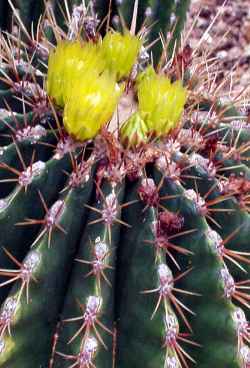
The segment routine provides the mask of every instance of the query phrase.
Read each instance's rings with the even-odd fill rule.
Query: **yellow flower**
[[[142,72],[138,75],[136,80],[137,86],[143,81],[146,79],[150,79],[151,77],[151,79],[156,77],[156,73],[155,70],[151,64],[150,66],[149,66]]]
[[[162,75],[157,75],[150,66],[138,79],[138,89],[139,111],[142,118],[146,123],[150,132],[155,132],[158,136],[167,134],[172,129],[176,127],[181,117],[186,100],[187,92],[183,86],[181,81],[177,81],[173,83],[166,77]]]
[[[103,39],[101,48],[108,68],[113,74],[114,72],[118,81],[125,77],[128,77],[134,64],[135,64],[140,49],[143,42],[136,36],[131,35],[128,31],[125,35],[115,32],[108,32]]]
[[[105,68],[105,64],[103,59],[100,54],[100,50],[98,45],[91,43],[77,41],[73,42],[66,41],[62,41],[56,47],[55,51],[51,52],[49,57],[48,70],[47,87],[48,95],[54,99],[57,105],[64,107],[68,95],[71,90],[72,85],[84,74],[90,73],[94,71],[101,73]]]
[[[119,99],[121,93],[121,89],[117,84],[114,77],[107,73],[100,74],[92,72],[75,81],[72,87],[64,109],[64,125],[69,134],[82,141],[95,137],[103,125],[111,119]]]
[[[148,128],[144,121],[141,118],[138,112],[135,112],[122,126],[120,132],[121,138],[124,145],[128,146],[132,146],[134,147],[139,145],[142,143],[146,143],[147,141]]]

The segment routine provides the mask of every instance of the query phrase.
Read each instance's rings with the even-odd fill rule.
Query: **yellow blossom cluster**
[[[84,140],[92,138],[96,135],[102,126],[110,120],[118,102],[122,89],[117,83],[129,75],[138,55],[141,46],[141,42],[139,38],[128,33],[123,35],[115,32],[108,32],[104,39],[96,43],[80,41],[61,41],[54,50],[50,53],[48,66],[47,87],[48,94],[59,107],[64,108],[64,125],[69,134],[80,140]]]
[[[128,77],[134,64],[142,44],[140,38],[133,36],[128,32],[123,35],[119,33],[115,32],[108,32],[104,38],[102,44],[102,48],[103,54],[107,64],[108,69],[116,75],[117,80],[120,80],[124,77]]]
[[[65,128],[70,135],[81,141],[95,137],[103,126],[111,119],[123,90],[123,85],[121,81],[129,76],[138,56],[142,43],[138,37],[132,35],[128,32],[123,35],[113,31],[109,31],[104,38],[95,43],[78,40],[73,42],[67,41],[60,41],[55,49],[50,53],[48,67],[47,88],[48,94],[59,107],[63,108],[63,120]],[[138,101],[138,111],[121,127],[121,136],[124,141],[128,141],[132,146],[142,142],[146,142],[150,135],[162,136],[168,134],[170,130],[174,129],[180,120],[186,100],[187,92],[180,81],[171,82],[165,75],[157,74],[151,65],[137,77],[136,86]]]
[[[137,82],[138,111],[129,118],[123,125],[121,129],[121,137],[124,143],[135,146],[141,143],[147,142],[148,138],[153,136],[160,137],[166,135],[179,124],[187,96],[187,90],[182,86],[182,82],[178,80],[173,83],[164,75],[160,75],[156,73],[152,66],[150,66],[142,73],[138,75]]]
[[[138,91],[139,111],[142,118],[146,123],[149,131],[154,131],[158,136],[167,134],[171,129],[175,128],[181,117],[187,96],[187,90],[182,86],[182,82],[178,80],[173,83],[165,76],[156,74],[150,66],[149,71],[146,71],[145,75],[141,77],[138,83]]]

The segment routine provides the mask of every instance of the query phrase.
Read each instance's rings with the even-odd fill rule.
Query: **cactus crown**
[[[142,43],[139,37],[131,35],[128,31],[123,35],[117,32],[109,31],[102,40],[97,43],[82,41],[71,42],[67,41],[60,42],[56,48],[49,56],[47,88],[49,96],[53,99],[58,106],[65,107],[64,114],[64,125],[68,133],[78,140],[84,140],[94,138],[102,126],[110,120],[115,110],[122,87],[115,83],[130,76],[136,63]],[[165,135],[179,123],[186,98],[186,92],[180,80],[172,83],[165,75],[157,75],[152,66],[137,76],[138,112],[141,120],[140,124],[145,125],[144,133],[140,134],[140,128],[133,117],[125,124],[131,128],[122,128],[121,133],[123,141],[127,140],[130,145],[135,143],[141,134],[140,141],[146,141],[149,134],[159,136]]]

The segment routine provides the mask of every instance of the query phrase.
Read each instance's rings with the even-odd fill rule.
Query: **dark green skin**
[[[19,10],[22,21],[29,34],[32,28],[32,22],[35,31],[38,23],[39,19],[44,13],[44,0],[14,0],[13,5]],[[8,29],[8,31],[11,31],[10,26],[11,26],[10,19],[12,15],[12,11],[10,7],[7,3],[7,1],[3,0],[0,5],[0,27],[3,27],[3,29]],[[59,3],[62,8],[65,12],[64,1],[58,0],[52,0],[51,3],[56,9],[58,20],[62,19],[62,14],[59,7]],[[68,5],[71,12],[73,4],[80,5],[82,0],[67,0]]]
[[[168,0],[167,2],[164,0],[150,0],[150,4],[152,9],[152,15],[150,19],[149,24],[154,24],[150,33],[149,41],[152,42],[159,38],[159,34],[162,33],[165,39],[167,31],[169,30],[171,13],[175,10],[175,0]],[[153,47],[154,61],[155,65],[159,61],[162,51],[162,45],[160,39]]]
[[[4,79],[5,80],[0,80],[0,90],[5,90],[9,88],[9,84],[6,83],[6,74],[13,82],[28,80],[32,82],[33,80],[33,73],[36,73],[36,70],[34,70],[33,65],[28,64],[24,65],[21,63],[16,65],[12,63],[8,64],[7,63],[3,65],[5,66],[0,67],[0,77]],[[36,81],[41,87],[43,86],[42,82],[43,82],[42,76],[36,74],[35,77],[36,77]]]
[[[239,227],[239,230],[231,240],[227,243],[226,247],[230,249],[238,251],[239,249],[239,243],[240,245],[240,251],[245,252],[249,252],[249,244],[250,222],[250,215],[245,211],[240,211],[238,205],[232,200],[221,204],[220,207],[227,209],[227,208],[236,210],[229,214],[226,212],[218,214],[215,214],[214,218],[218,222],[221,227],[218,231],[223,238],[225,238],[231,234],[235,230]],[[241,281],[246,278],[246,274],[237,267],[230,262],[228,262],[228,266],[230,271],[234,277],[237,281]],[[248,274],[250,272],[250,268],[249,264],[244,263],[240,262]],[[250,316],[250,313],[248,309],[246,309],[245,312],[249,320]],[[225,222],[226,220],[227,226],[222,226]]]
[[[0,4],[0,28],[3,30],[5,30],[10,27],[11,22],[11,18],[10,13],[11,15],[10,7],[7,1],[1,1]]]
[[[239,230],[225,246],[228,249],[239,251],[239,243],[241,252],[249,252],[250,215],[243,208],[241,209],[235,198],[230,198],[225,201],[214,205],[210,207],[224,209],[226,212],[217,212],[213,214],[213,217],[220,227],[214,225],[211,222],[210,225],[215,231],[219,233],[223,240],[226,238],[236,230]],[[217,179],[211,178],[199,167],[193,167],[188,170],[190,174],[202,178],[202,180],[197,180],[197,189],[201,196],[204,196],[208,192],[210,188],[214,187],[213,192],[208,196],[207,201],[221,197],[221,194],[215,186]],[[226,262],[230,272],[236,281],[241,281],[246,278],[246,274],[230,261]],[[191,189],[194,185],[193,180],[185,180],[185,186]],[[250,271],[250,267],[247,263],[239,261],[242,267],[249,273]],[[248,319],[250,318],[250,312],[246,308],[245,312]]]
[[[204,98],[199,104],[199,109],[203,111],[208,111],[212,108],[221,114],[222,122],[224,118],[229,117],[233,117],[237,118],[237,117],[242,115],[239,111],[235,106],[234,104],[230,103],[225,104],[219,99],[210,99]]]
[[[16,318],[13,322],[12,327],[12,335],[11,339],[7,339],[7,343],[6,353],[2,353],[0,359],[0,365],[4,368],[10,367],[17,368],[23,367],[32,368],[36,367],[43,368],[48,368],[53,342],[53,335],[55,332],[58,316],[61,310],[69,275],[72,265],[82,228],[85,224],[87,211],[82,204],[89,202],[93,186],[93,181],[91,177],[88,182],[80,188],[70,189],[66,196],[61,196],[65,201],[66,207],[61,216],[59,223],[67,233],[65,234],[57,229],[53,229],[50,249],[48,246],[48,235],[46,234],[38,241],[32,249],[39,251],[42,260],[40,264],[34,272],[34,276],[39,282],[31,282],[30,287],[30,299],[27,305],[25,293],[21,297],[21,305]],[[16,295],[19,289],[16,284],[9,295]],[[11,354],[8,354],[8,346],[11,350]],[[15,345],[12,349],[11,345],[12,341]],[[30,324],[30,318],[32,318],[32,324]]]
[[[80,308],[78,303],[80,303],[85,307],[87,297],[91,295],[101,296],[103,301],[101,312],[99,319],[109,330],[113,332],[114,326],[114,301],[115,279],[115,269],[105,269],[105,274],[112,286],[108,285],[105,280],[101,277],[101,289],[99,289],[97,279],[92,275],[85,277],[92,269],[91,265],[75,262],[71,276],[62,313],[62,320],[81,316],[84,312]],[[114,268],[116,261],[116,256],[120,232],[120,224],[113,224],[111,228],[111,244],[109,244],[109,238],[106,225],[102,222],[97,224],[87,225],[92,221],[97,219],[101,216],[90,210],[87,223],[82,236],[79,249],[76,258],[92,262],[93,258],[93,246],[96,238],[99,237],[105,242],[111,251],[108,257],[108,265]],[[82,320],[77,322],[66,322],[62,323],[56,348],[57,351],[67,355],[78,355],[80,348],[82,339],[84,332],[69,344],[68,343],[82,325]],[[107,350],[98,342],[99,347],[94,362],[97,367],[110,368],[112,365],[113,336],[96,324],[97,329],[101,336],[107,348]],[[64,368],[68,367],[70,361],[56,354],[55,359],[54,368]],[[119,203],[123,202],[124,183],[116,186],[115,190]],[[107,181],[100,187],[105,197],[111,192],[111,186]],[[93,207],[101,209],[102,205],[99,199],[94,202]],[[94,332],[90,334],[98,340]]]
[[[48,143],[52,145],[56,143],[56,139],[53,133],[48,133],[47,135],[39,139],[39,143],[33,143],[29,140],[24,140],[20,142],[13,143],[5,147],[2,155],[1,156],[1,163],[22,172],[24,169],[21,161],[18,154],[17,150],[19,150],[22,158],[27,168],[30,164],[33,153],[35,154],[35,161],[41,161],[46,162],[52,155],[52,149],[42,143]],[[14,188],[16,183],[6,182],[0,183],[1,192],[0,193],[0,198],[3,198],[9,195]],[[4,168],[0,168],[0,180],[14,179],[17,178],[17,175],[9,170]]]
[[[235,157],[232,156],[227,160],[219,151],[216,157],[220,166],[220,174],[224,176],[229,177],[230,175],[243,176],[250,181],[250,149],[249,145],[250,137],[250,130],[246,129],[230,129],[230,126],[225,129],[225,124],[220,124],[223,129],[219,134],[221,140],[231,147],[235,147]],[[236,148],[241,148],[237,155]]]
[[[225,124],[221,123],[219,127],[220,128],[224,129],[218,132],[220,138],[225,140],[224,141],[228,143],[229,143],[236,140],[237,138],[237,147],[240,147],[245,144],[249,143],[250,139],[250,129],[243,128],[239,129],[233,128],[229,124]],[[245,157],[250,157],[250,148],[247,149],[242,155]],[[249,161],[247,161],[246,164],[250,165]],[[241,121],[240,119],[239,122]],[[240,122],[239,125],[240,127]]]
[[[238,169],[240,171],[238,172],[243,171],[248,178],[249,180],[250,176],[250,171],[246,168],[250,169],[250,149],[249,145],[250,139],[250,129],[244,128],[240,128],[240,122],[239,125],[239,129],[235,129],[230,126],[230,124],[220,124],[220,126],[223,130],[219,131],[218,136],[219,134],[220,139],[227,143],[227,144],[231,145],[237,140],[236,148],[241,148],[245,147],[244,152],[240,153],[242,158],[237,161],[233,162],[233,160],[226,160],[222,163],[226,166],[233,165],[244,165]],[[232,161],[232,163],[229,162]],[[231,171],[234,172],[234,170]]]
[[[250,168],[241,161],[237,160],[233,160],[229,159],[231,160],[224,160],[222,168],[220,171],[220,174],[226,177],[228,177],[231,175],[235,175],[239,177],[243,175],[247,180],[250,180]]]
[[[118,6],[118,10],[119,14],[121,14],[125,21],[127,27],[130,28],[134,9],[134,5],[135,1],[125,0]],[[138,32],[140,29],[142,25],[145,20],[145,12],[147,8],[150,4],[150,0],[142,0],[138,2],[138,6],[136,22],[136,31]]]
[[[7,89],[0,89],[0,108],[2,109],[6,109],[6,101],[9,107],[10,107],[11,111],[22,114],[21,113],[23,112],[23,106],[21,101],[19,101],[12,96],[14,96],[14,92],[11,88]],[[27,107],[27,112],[29,109],[29,107]]]
[[[0,238],[0,268],[12,268],[13,264],[5,253],[2,247],[4,247],[20,261],[21,261],[27,252],[35,236],[39,230],[40,225],[24,226],[16,226],[16,223],[20,222],[24,222],[26,218],[42,219],[45,213],[45,212],[38,194],[38,191],[40,191],[45,200],[46,203],[49,207],[55,200],[59,192],[63,187],[66,177],[61,170],[69,170],[71,166],[70,158],[66,156],[60,160],[52,159],[46,163],[46,169],[41,175],[34,178],[32,183],[28,187],[26,192],[19,187],[8,197],[9,204],[4,210],[0,211],[0,225],[1,229]],[[8,287],[0,289],[0,301],[2,302],[8,292]]]
[[[228,123],[220,123],[218,127],[218,131],[216,133],[220,141],[225,142],[223,143],[231,146],[235,146],[234,145],[237,140],[236,148],[241,148],[245,147],[244,151],[241,155],[242,159],[238,160],[241,162],[234,163],[234,165],[238,164],[243,164],[250,168],[250,150],[249,146],[250,136],[250,129],[248,128],[241,127],[240,122],[243,122],[242,117],[237,120],[237,115],[230,115],[232,114],[236,114],[240,117],[239,112],[234,108],[230,109],[231,113],[227,115],[227,112],[225,112],[225,116],[229,116],[230,117],[235,116],[235,120],[238,121],[239,128],[234,127]],[[204,124],[203,129],[208,133],[213,132],[213,129],[205,125]],[[227,165],[227,162],[231,162],[228,160],[223,160],[222,165]],[[218,159],[222,158],[218,154]],[[244,171],[244,165],[243,168]]]
[[[190,0],[185,0],[179,1],[176,6],[175,1],[171,0],[166,1],[164,0],[149,0],[149,4],[152,9],[152,15],[147,23],[149,25],[153,24],[149,37],[150,42],[153,42],[160,37],[159,36],[160,32],[166,40],[166,33],[173,30],[173,34],[167,51],[168,53],[168,58],[171,58],[175,45],[178,47],[180,36],[183,29],[190,2]],[[162,52],[162,44],[160,40],[152,46],[153,53],[154,57],[154,62],[156,66],[160,59]],[[176,24],[171,24],[171,17],[172,13],[176,18]]]
[[[206,235],[207,225],[205,218],[198,213],[193,203],[183,196],[183,186],[174,184],[171,180],[166,180],[160,192],[160,196],[171,195],[181,195],[177,198],[162,201],[162,205],[168,209],[180,213],[184,218],[184,230],[197,229],[192,233],[178,237],[178,245],[182,246],[194,253],[190,258],[186,256],[186,262],[181,256],[183,268],[193,267],[192,272],[179,282],[179,287],[185,290],[201,293],[201,297],[192,297],[184,295],[180,299],[184,304],[191,308],[197,315],[189,317],[189,321],[193,329],[195,340],[201,344],[203,348],[194,348],[190,353],[195,360],[199,363],[199,367],[206,368],[213,366],[220,368],[230,367],[231,368],[240,368],[240,363],[237,358],[237,338],[235,328],[231,316],[233,305],[230,301],[223,298],[223,290],[219,275],[222,264],[214,252],[211,244]],[[160,181],[161,175],[156,169],[154,175],[157,183]]]
[[[190,0],[182,0],[177,3],[175,11],[176,20],[176,24],[174,29],[173,36],[169,45],[169,52],[171,56],[173,52],[175,47],[176,42],[178,46],[180,38],[182,30],[183,30],[186,19],[186,15],[187,15],[190,4]]]
[[[143,212],[144,204],[139,202],[126,208],[123,215],[123,219],[134,225],[130,230],[124,229],[122,230],[118,253],[116,295],[116,312],[118,336],[117,343],[117,358],[116,367],[122,368],[129,367],[134,368],[143,367],[152,368],[164,366],[165,351],[162,347],[163,341],[163,327],[164,327],[162,307],[151,321],[151,317],[157,302],[158,294],[142,294],[142,291],[154,289],[158,286],[155,259],[155,251],[153,246],[145,243],[145,240],[154,240],[154,235],[152,232],[152,224],[155,219],[155,212],[153,208],[149,208],[147,211]],[[132,200],[139,199],[137,192],[139,182],[130,185],[127,189],[126,198],[127,202]]]
[[[36,26],[38,23],[39,19],[43,13],[44,5],[44,1],[42,0],[15,0],[16,4],[15,4],[20,10],[20,15],[23,22],[28,32],[30,33],[32,29],[32,25],[33,23],[34,31],[36,30]]]
[[[25,122],[27,122],[27,124],[30,124],[34,118],[34,114],[31,112],[25,115],[21,113],[19,114],[15,114],[15,116],[10,115],[12,116],[2,119],[4,120],[0,120],[0,134],[11,134],[11,130],[9,129],[8,125],[12,126],[15,129],[19,129],[25,126]],[[6,110],[6,105],[5,108]]]

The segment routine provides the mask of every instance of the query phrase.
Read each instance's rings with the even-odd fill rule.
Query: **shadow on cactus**
[[[249,171],[250,131],[246,113],[241,111],[238,95],[229,102],[224,103],[209,71],[215,65],[210,55],[191,49],[184,37],[179,50],[168,59],[165,47],[158,68],[151,66],[149,29],[145,26],[136,32],[136,1],[131,27],[119,32],[109,27],[105,35],[99,33],[98,18],[91,7],[76,6],[71,16],[67,9],[68,31],[58,26],[53,10],[49,6],[38,26],[37,35],[29,36],[18,14],[20,33],[1,34],[0,126],[0,366],[4,368],[123,368],[185,368],[189,367],[246,368],[250,365],[249,334],[249,286],[250,256],[248,239],[250,228],[250,175]],[[48,39],[48,28],[54,36]]]

